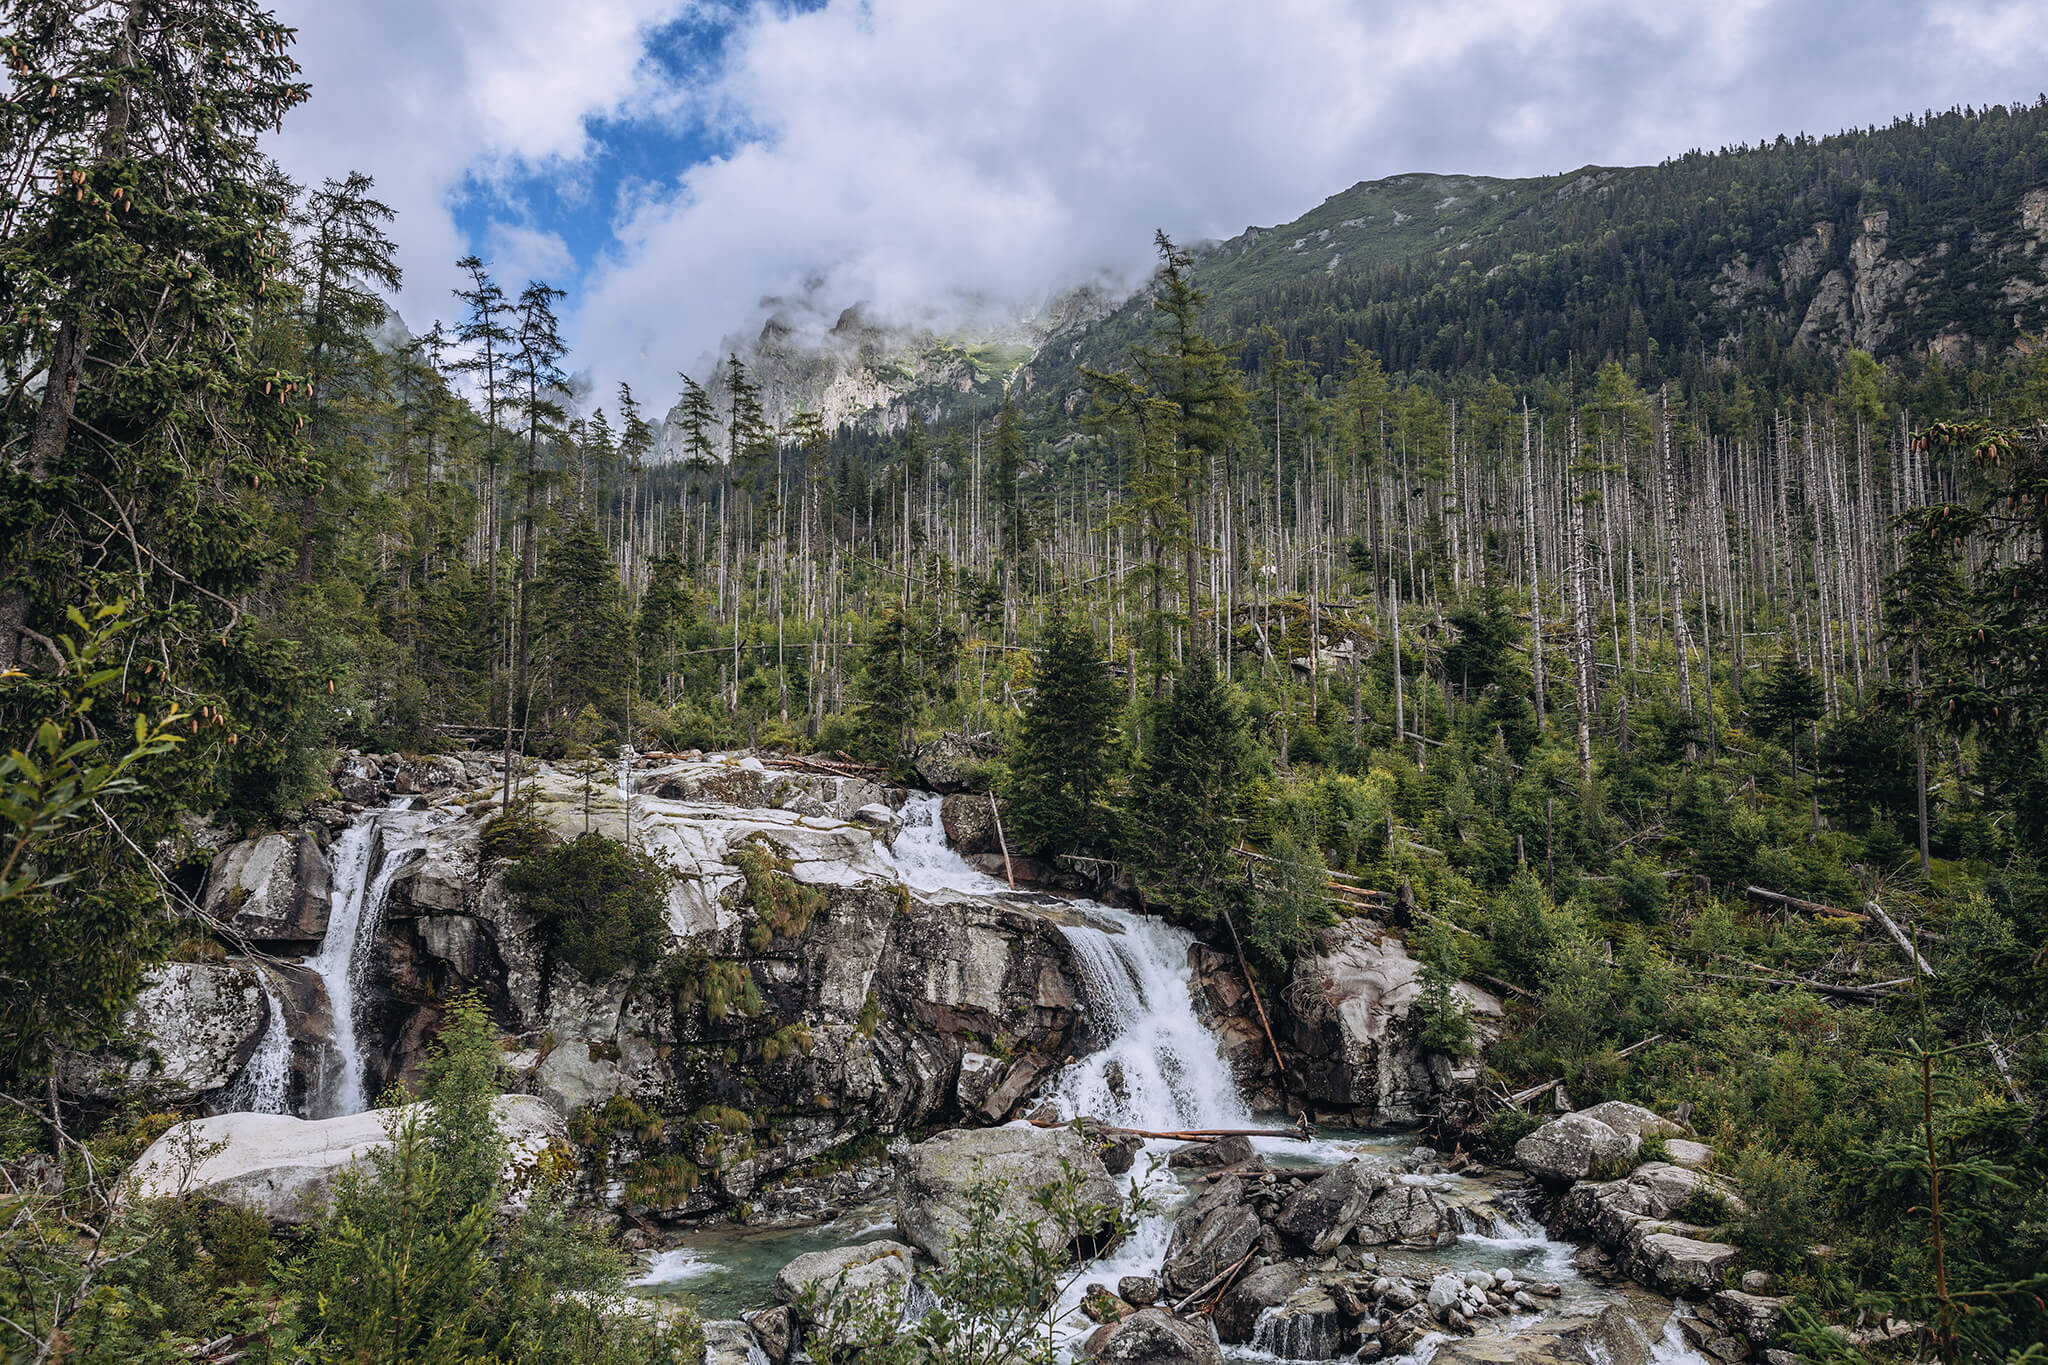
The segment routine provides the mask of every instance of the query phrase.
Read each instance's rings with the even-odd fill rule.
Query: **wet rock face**
[[[202,900],[208,914],[228,924],[232,931],[256,944],[288,951],[311,950],[326,933],[331,900],[331,874],[325,853],[312,830],[267,834],[231,845],[217,856],[209,869]]]
[[[943,1266],[950,1264],[955,1244],[969,1226],[969,1195],[978,1186],[986,1184],[996,1191],[1003,1226],[1019,1226],[1045,1217],[1031,1197],[1035,1191],[1063,1181],[1069,1168],[1083,1180],[1078,1194],[1083,1202],[1113,1207],[1120,1201],[1117,1187],[1087,1143],[1070,1128],[1039,1129],[1020,1127],[950,1131],[892,1153],[897,1224],[909,1240]],[[1042,1221],[1040,1235],[1049,1249],[1065,1243],[1062,1231]]]
[[[1447,1341],[1439,1347],[1432,1360],[1448,1365],[1648,1365],[1652,1357],[1652,1343],[1640,1324],[1621,1307],[1611,1304],[1592,1317],[1565,1317],[1539,1322],[1510,1336],[1484,1336]]]
[[[948,844],[964,855],[1002,853],[993,814],[987,796],[970,794],[954,794],[944,798],[941,808],[941,817]]]
[[[1278,1262],[1252,1271],[1241,1277],[1219,1301],[1213,1317],[1219,1339],[1226,1344],[1245,1344],[1252,1341],[1259,1318],[1269,1308],[1276,1307],[1306,1283],[1305,1273],[1299,1266],[1286,1262]]]
[[[1326,1255],[1344,1242],[1363,1217],[1380,1187],[1380,1179],[1359,1161],[1348,1162],[1299,1189],[1286,1204],[1274,1225],[1313,1255]]]
[[[417,1075],[447,998],[478,989],[502,1027],[526,1045],[506,1058],[525,1086],[565,1113],[621,1097],[671,1118],[665,1146],[643,1151],[628,1144],[623,1159],[687,1156],[702,1177],[674,1203],[635,1204],[641,1217],[696,1215],[751,1197],[763,1179],[867,1134],[885,1135],[961,1119],[987,1123],[1008,1118],[1063,1060],[1082,1012],[1079,982],[1058,924],[1023,903],[903,892],[884,846],[897,831],[855,823],[859,808],[903,799],[866,782],[724,762],[674,764],[639,777],[632,826],[637,841],[680,873],[668,910],[676,951],[694,984],[682,998],[650,972],[591,983],[551,960],[541,934],[501,887],[502,866],[482,857],[479,836],[489,808],[460,813],[462,792],[437,797],[453,817],[423,835],[424,848],[393,882],[375,970],[361,995],[372,1086]],[[793,881],[822,893],[823,903],[800,929],[757,946],[759,920],[733,856],[736,845],[765,837],[779,851]],[[562,839],[584,832],[586,794],[575,775],[543,768],[531,783],[540,817]],[[705,1160],[685,1122],[709,1106],[772,1119]],[[614,784],[588,792],[589,827],[615,838],[626,833],[625,805]]]

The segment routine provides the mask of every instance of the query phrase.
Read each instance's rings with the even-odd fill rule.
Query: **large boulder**
[[[1191,1294],[1237,1264],[1256,1246],[1263,1226],[1256,1212],[1244,1200],[1244,1185],[1235,1177],[1227,1177],[1184,1206],[1177,1214],[1161,1271],[1161,1281],[1172,1299]]]
[[[1290,1076],[1307,1099],[1330,1110],[1348,1112],[1350,1120],[1362,1126],[1417,1126],[1452,1102],[1467,1102],[1479,1083],[1482,1065],[1478,1057],[1455,1059],[1422,1047],[1411,1009],[1420,996],[1419,967],[1400,940],[1368,921],[1356,920],[1324,931],[1317,951],[1297,958],[1291,988],[1281,994],[1280,1031],[1299,1059],[1289,1065]],[[1482,1043],[1495,1032],[1503,1010],[1497,997],[1466,982],[1456,987],[1468,1007]]]
[[[1313,1285],[1298,1290],[1263,1317],[1255,1329],[1254,1346],[1282,1359],[1292,1361],[1337,1359],[1342,1353],[1344,1322],[1334,1298],[1325,1287]]]
[[[1545,1181],[1561,1185],[1579,1181],[1606,1168],[1627,1162],[1637,1150],[1639,1140],[1585,1114],[1571,1113],[1553,1119],[1518,1141],[1515,1147],[1515,1159],[1526,1171]]]
[[[219,854],[210,866],[203,893],[203,905],[208,914],[251,942],[295,950],[312,948],[324,937],[329,919],[332,886],[330,868],[318,838],[309,830],[268,834],[235,843]]]
[[[1381,1185],[1357,1221],[1353,1236],[1361,1245],[1378,1246],[1393,1244],[1418,1249],[1449,1245],[1457,1239],[1457,1228],[1451,1210],[1426,1188],[1397,1180]]]
[[[947,842],[963,855],[1001,853],[1001,843],[989,799],[985,794],[955,794],[944,797],[941,806],[941,819]]]
[[[1674,1232],[1650,1232],[1636,1239],[1630,1259],[1631,1272],[1644,1282],[1672,1295],[1697,1295],[1721,1289],[1725,1275],[1732,1267],[1738,1252],[1734,1246],[1690,1237]]]
[[[924,786],[935,792],[954,794],[966,792],[979,776],[983,757],[973,741],[949,730],[918,746],[912,757],[912,767]]]
[[[915,1253],[911,1247],[890,1240],[807,1253],[790,1262],[776,1277],[775,1292],[782,1301],[796,1306],[815,1322],[822,1315],[845,1311],[900,1319],[914,1271]],[[844,1345],[852,1336],[850,1323],[845,1331],[826,1334],[829,1344]]]
[[[1160,1309],[1148,1307],[1089,1338],[1088,1353],[1107,1365],[1221,1365],[1222,1358],[1214,1335],[1207,1324],[1198,1319],[1176,1319]]]
[[[1223,1343],[1246,1344],[1252,1341],[1258,1321],[1266,1309],[1278,1306],[1305,1283],[1305,1274],[1298,1265],[1283,1261],[1252,1270],[1237,1280],[1219,1301],[1213,1315],[1217,1335]]]
[[[1741,1206],[1734,1188],[1715,1176],[1669,1164],[1654,1162],[1638,1167],[1626,1177],[1610,1181],[1582,1181],[1572,1187],[1561,1203],[1561,1216],[1567,1231],[1591,1238],[1610,1250],[1621,1246],[1631,1230],[1640,1222],[1670,1219],[1695,1194],[1702,1191],[1718,1196],[1733,1207]]]
[[[1635,1138],[1638,1143],[1652,1136],[1681,1137],[1685,1131],[1680,1125],[1644,1107],[1621,1101],[1608,1101],[1575,1111],[1582,1116],[1594,1119],[1627,1136]]]
[[[134,1047],[132,1053],[110,1054],[65,1066],[61,1078],[72,1093],[110,1098],[120,1096],[133,1087],[154,1084],[167,1088],[162,1098],[170,1102],[186,1101],[229,1085],[249,1061],[270,1024],[271,1008],[256,968],[240,963],[168,963],[154,969],[124,1016],[123,1031]]]
[[[174,1124],[131,1167],[122,1186],[127,1196],[141,1198],[195,1194],[249,1208],[276,1223],[311,1222],[326,1213],[336,1177],[358,1159],[389,1144],[393,1110],[375,1110],[326,1120],[307,1120],[285,1115],[233,1113]],[[492,1101],[498,1127],[508,1146],[508,1172],[516,1177],[552,1146],[567,1144],[563,1120],[538,1099],[522,1095],[502,1095]]]
[[[1762,1295],[1736,1290],[1724,1290],[1713,1295],[1712,1305],[1723,1321],[1740,1334],[1751,1346],[1761,1348],[1775,1341],[1783,1328],[1786,1312],[1791,1302],[1790,1298]]]
[[[1433,1365],[1650,1365],[1653,1344],[1642,1326],[1622,1306],[1610,1304],[1593,1315],[1549,1318],[1519,1328],[1511,1335],[1484,1335],[1446,1341],[1440,1345],[1432,1358]]]
[[[969,1228],[969,1193],[979,1184],[994,1188],[1000,1207],[999,1223],[1004,1230],[1035,1222],[1040,1243],[1048,1248],[1066,1245],[1075,1230],[1057,1227],[1032,1199],[1035,1191],[1063,1181],[1069,1168],[1080,1180],[1079,1197],[1086,1203],[1114,1209],[1121,1195],[1101,1161],[1080,1134],[1066,1128],[1042,1129],[1019,1127],[946,1131],[924,1142],[898,1149],[891,1156],[897,1224],[909,1241],[944,1266],[950,1265],[955,1244]]]
[[[1380,1179],[1360,1161],[1351,1161],[1298,1188],[1285,1204],[1275,1222],[1276,1228],[1315,1255],[1326,1255],[1342,1243],[1360,1221],[1380,1187]]]

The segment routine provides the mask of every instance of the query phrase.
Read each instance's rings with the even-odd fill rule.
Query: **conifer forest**
[[[195,1362],[1280,1360],[2048,1363],[2048,103],[1987,105],[1527,181],[1411,176],[1358,184],[1298,221],[1218,243],[1160,230],[1137,288],[1070,315],[1023,351],[926,341],[915,358],[821,349],[880,396],[851,410],[745,334],[655,392],[592,372],[566,339],[565,290],[465,254],[438,318],[395,312],[407,223],[385,202],[377,167],[296,184],[266,142],[313,102],[290,27],[255,0],[8,0],[0,24],[0,1361]]]

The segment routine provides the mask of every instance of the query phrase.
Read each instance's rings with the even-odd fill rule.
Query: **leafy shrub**
[[[724,1020],[735,1008],[744,1018],[758,1015],[764,1006],[752,974],[743,963],[711,958],[698,951],[671,953],[664,965],[664,983],[674,998],[676,1010],[681,1014],[700,1002],[704,1005],[707,1018],[714,1022]]]
[[[1818,1173],[1810,1161],[1753,1147],[1742,1152],[1735,1163],[1734,1176],[1749,1211],[1735,1222],[1734,1238],[1756,1264],[1771,1270],[1791,1270],[1804,1264],[1820,1217],[1821,1187]]]
[[[550,951],[586,981],[604,981],[630,966],[649,966],[660,960],[668,943],[667,895],[674,876],[658,859],[594,832],[520,860],[505,871],[504,885],[539,925]]]
[[[1664,1136],[1660,1134],[1653,1134],[1642,1139],[1636,1155],[1639,1164],[1660,1163],[1667,1163],[1671,1160]]]
[[[730,855],[744,877],[744,900],[754,911],[758,920],[749,932],[748,945],[755,952],[765,951],[775,939],[802,936],[814,916],[826,907],[826,896],[821,888],[801,884],[791,874],[794,864],[788,855],[765,837],[757,834],[737,844]]]
[[[485,861],[526,859],[543,851],[551,841],[551,834],[534,812],[531,801],[516,801],[504,811],[486,821],[480,833],[480,848]]]

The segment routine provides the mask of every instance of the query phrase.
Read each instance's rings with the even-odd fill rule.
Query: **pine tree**
[[[1035,662],[1032,694],[1009,752],[1008,828],[1018,847],[1039,857],[1104,845],[1111,826],[1103,799],[1116,766],[1118,693],[1101,657],[1099,644],[1092,634],[1056,608],[1046,623]]]
[[[327,181],[310,199],[307,210],[313,231],[305,261],[304,335],[308,425],[315,466],[299,510],[298,581],[302,586],[314,582],[314,540],[319,529],[322,482],[333,479],[345,432],[337,419],[336,390],[362,385],[373,373],[377,354],[369,330],[384,319],[386,308],[379,290],[396,291],[402,282],[395,244],[383,230],[396,213],[373,195],[374,179],[359,171]]]
[[[1244,716],[1209,652],[1199,649],[1168,695],[1155,704],[1144,757],[1133,779],[1127,854],[1149,899],[1160,900],[1174,915],[1204,924],[1233,901],[1241,884],[1233,851],[1240,836],[1234,808],[1249,750]]]
[[[612,725],[623,721],[624,692],[631,674],[631,635],[614,560],[588,513],[580,512],[551,540],[533,592],[540,618],[536,644],[549,685],[545,703],[553,717],[572,716],[591,706]]]

